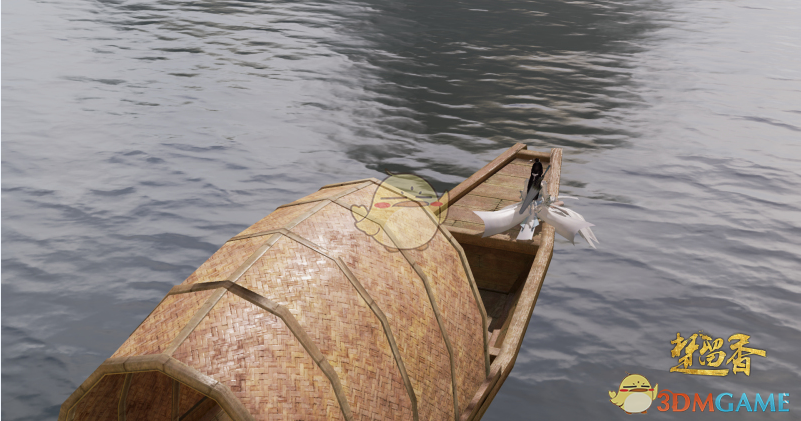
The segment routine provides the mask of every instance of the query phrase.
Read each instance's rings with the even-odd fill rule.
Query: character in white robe
[[[599,242],[590,229],[594,224],[588,222],[578,213],[562,206],[558,199],[547,194],[547,182],[543,181],[539,199],[535,201],[536,192],[529,191],[525,198],[521,201],[494,212],[473,211],[483,220],[485,226],[483,238],[504,232],[518,225],[523,226],[516,240],[531,240],[539,219],[553,226],[556,232],[575,244],[575,235],[580,234],[592,248],[596,248],[594,242]]]

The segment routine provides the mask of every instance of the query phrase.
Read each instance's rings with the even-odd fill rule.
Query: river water
[[[384,170],[415,172],[442,190],[450,188],[518,141],[535,150],[563,147],[562,193],[581,198],[568,204],[596,225],[599,250],[560,239],[515,367],[484,420],[618,419],[623,413],[608,400],[627,372],[643,374],[662,389],[689,394],[743,394],[789,393],[791,412],[757,415],[786,421],[797,417],[801,376],[801,14],[801,4],[793,0],[537,1],[271,1],[7,0],[2,7],[2,414],[3,420],[55,420],[61,403],[133,330],[174,284],[182,281],[229,238],[281,205],[333,182],[381,176]],[[668,372],[679,360],[669,356],[677,331],[685,338],[699,331],[724,340],[735,333],[751,335],[749,347],[766,350],[766,357],[751,356],[751,373],[713,377]],[[654,404],[647,415],[654,419],[746,419],[748,413],[659,412]]]

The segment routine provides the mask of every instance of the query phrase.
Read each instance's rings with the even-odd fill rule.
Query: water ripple
[[[605,394],[629,370],[677,390],[788,391],[801,380],[801,306],[801,174],[799,90],[801,59],[797,37],[798,6],[780,0],[628,2],[497,1],[473,0],[459,3],[363,1],[115,1],[4,1],[3,38],[2,257],[3,419],[13,420],[55,419],[62,401],[115,349],[166,293],[229,238],[276,208],[331,182],[412,171],[429,178],[437,190],[449,189],[517,141],[535,149],[564,148],[562,192],[582,198],[569,204],[592,221],[602,244],[597,252],[560,239],[514,371],[484,419],[618,419]],[[720,337],[740,331],[752,335],[752,344],[768,350],[768,357],[755,362],[751,376],[712,379],[670,375],[669,339],[701,329]]]

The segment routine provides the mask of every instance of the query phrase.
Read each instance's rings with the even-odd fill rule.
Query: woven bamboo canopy
[[[320,420],[327,419],[464,420],[480,418],[513,366],[552,253],[554,229],[546,225],[532,241],[518,243],[510,232],[483,239],[469,210],[493,210],[505,205],[507,193],[526,180],[527,159],[535,155],[552,162],[549,183],[553,195],[558,192],[561,149],[549,153],[528,152],[519,143],[451,191],[447,220],[440,220],[426,245],[412,249],[388,247],[357,227],[358,220],[372,217],[360,209],[370,209],[383,183],[374,178],[324,186],[317,192],[279,208],[227,242],[183,283],[174,287],[125,342],[63,403],[58,420]],[[385,235],[399,245],[398,232],[413,233],[421,227],[412,220],[400,221]]]

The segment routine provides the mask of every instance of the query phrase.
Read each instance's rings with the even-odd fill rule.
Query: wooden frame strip
[[[304,200],[293,202],[279,206],[275,209],[279,209],[294,206],[310,203],[322,201],[333,201],[362,189],[368,186],[374,182],[369,178],[368,181],[339,193],[327,197]],[[349,182],[347,183],[342,183],[339,185],[347,185],[355,182]],[[321,190],[328,187],[325,186],[319,190]]]
[[[227,292],[234,294],[280,318],[330,381],[344,417],[347,420],[352,420],[353,416],[340,381],[336,372],[296,319],[287,308],[273,301],[239,285],[231,281],[224,281],[215,283],[220,290],[221,295]]]
[[[442,320],[442,317],[439,311],[434,292],[427,277],[420,266],[416,263],[413,257],[407,250],[399,249],[401,253],[406,259],[421,279],[425,288],[427,294],[433,311],[447,349],[449,355],[451,370],[451,380],[453,393],[454,415],[454,419],[458,421],[459,411],[459,401],[457,384],[455,362],[452,347],[447,330]],[[397,245],[394,237],[386,227],[382,227],[387,235]]]
[[[166,295],[172,295],[216,289],[221,287],[226,288],[226,285],[233,283],[229,281],[216,281],[214,282],[208,282],[189,284],[182,284],[174,286]]]
[[[413,389],[400,352],[386,317],[378,305],[373,299],[340,257],[332,256],[327,250],[295,233],[282,228],[268,232],[272,234],[283,235],[307,247],[333,261],[339,268],[357,292],[376,316],[381,323],[397,366],[406,388],[412,405],[413,419],[417,421],[419,419],[416,396]],[[230,281],[221,281],[187,285],[179,285],[172,288],[167,295],[179,294],[219,288],[230,290],[235,284]]]
[[[500,333],[501,329],[495,329],[492,334],[490,338],[490,343],[488,344],[492,347],[494,347]]]
[[[127,398],[130,388],[132,373],[128,373],[125,375],[124,384],[121,393],[118,405],[118,421],[126,421]]]
[[[183,414],[179,415],[178,421],[185,419],[188,416],[192,414],[192,412],[202,405],[208,398],[207,396],[203,396],[202,398],[191,407]]]
[[[380,322],[384,331],[397,366],[409,396],[412,407],[413,419],[415,421],[419,420],[418,408],[416,396],[407,372],[404,363],[387,318],[376,302],[372,298],[345,263],[340,257],[335,258],[325,255],[333,260],[365,301],[371,309]]]
[[[330,201],[332,197],[338,195],[332,195],[332,196],[302,200],[281,205],[276,208],[276,210],[279,209],[311,203],[323,201]],[[343,192],[346,195],[358,191],[359,189],[357,186],[352,188],[348,189]]]
[[[515,158],[524,159],[531,159],[538,158],[542,160],[551,160],[551,152],[543,152],[523,149],[517,152]]]
[[[297,225],[324,207],[330,202],[327,198],[320,203],[298,216],[282,227],[283,228],[290,229]]]
[[[168,348],[164,352],[165,355],[171,356],[208,314],[219,301],[225,293],[225,290],[220,290],[213,293],[195,313],[173,340]]]
[[[468,282],[470,286],[482,320],[482,327],[484,344],[485,364],[485,371],[488,376],[490,371],[489,350],[487,332],[489,325],[488,317],[479,292],[478,287],[469,265],[463,249],[456,239],[448,231],[446,227],[436,221],[434,216],[426,212],[426,213],[433,222],[438,224],[438,228],[450,243],[456,250],[459,256],[466,274],[468,278]],[[352,205],[340,200],[336,200],[335,203],[344,208],[350,210]],[[369,209],[367,214],[361,216],[368,219],[369,213]],[[390,239],[397,244],[392,236]]]
[[[225,279],[233,282],[237,282],[241,276],[255,264],[267,251],[270,248],[280,239],[280,234],[274,234],[261,246],[244,262],[233,272]]]
[[[535,256],[540,244],[540,236],[538,235],[529,241],[518,241],[514,239],[506,239],[496,238],[498,235],[487,237],[482,237],[482,232],[469,229],[452,226],[443,226],[461,243],[473,245],[500,250],[509,251],[531,255]]]
[[[461,414],[460,421],[467,421],[473,419],[478,411],[483,405],[489,393],[497,384],[501,376],[500,365],[494,365],[490,374],[482,383],[479,387],[470,403],[468,405],[463,413]]]
[[[559,190],[561,178],[562,148],[553,148],[551,151],[551,164],[550,164],[552,168],[551,172],[556,175],[551,175],[549,178],[549,193],[554,196],[558,197]]]
[[[448,240],[459,256],[462,265],[468,279],[469,284],[482,319],[482,327],[484,346],[485,368],[485,375],[489,376],[490,372],[490,364],[488,330],[490,322],[476,282],[464,251],[460,244],[445,227],[440,224],[438,228]]]
[[[451,378],[454,409],[454,419],[458,420],[459,413],[458,394],[454,356],[449,336],[442,320],[434,294],[427,277],[420,266],[418,265],[408,251],[398,248],[401,253],[413,269],[421,279],[429,299],[434,315],[439,327],[449,355],[449,359],[451,370]],[[385,226],[381,226],[385,233],[396,246],[398,243],[394,235]]]
[[[457,421],[459,416],[458,391],[456,381],[456,374],[455,363],[451,344],[434,296],[429,280],[425,275],[420,266],[416,264],[413,257],[406,250],[398,249],[416,272],[423,282],[425,288],[442,335],[450,358],[452,387],[454,400],[454,417]],[[484,342],[485,370],[489,375],[489,353],[487,333],[487,319],[486,311],[480,298],[480,293],[477,298],[478,288],[468,264],[465,268],[471,287],[482,317],[482,334]],[[393,234],[383,226],[381,227],[396,246],[398,243]],[[344,208],[350,210],[352,205],[340,200],[336,200],[335,203]],[[464,259],[463,263],[467,262],[463,250],[460,245],[456,252],[460,254],[460,259]],[[452,237],[445,235],[453,247]],[[361,216],[368,219],[369,210],[367,214]],[[442,228],[442,224],[438,224],[438,228]],[[428,217],[434,218],[433,214]]]
[[[271,229],[273,230],[262,231],[254,233],[235,236],[225,242],[231,242],[246,239],[269,235],[275,233],[280,232],[280,229]]]
[[[194,315],[174,339],[164,353],[171,356],[208,314],[221,298],[224,294],[226,290],[220,290],[212,294],[198,311]],[[256,261],[262,257],[270,247],[275,244],[281,236],[280,234],[274,234],[232,273],[225,280],[235,283]],[[205,290],[218,288],[218,282],[209,282],[211,283],[183,284],[179,285],[173,288],[168,295],[174,294],[173,290],[180,291],[188,288],[189,292]]]
[[[67,419],[66,415],[74,410],[82,398],[97,385],[104,376],[108,375],[154,371],[158,371],[216,401],[225,412],[235,421],[255,421],[253,417],[244,407],[228,387],[221,384],[212,378],[201,373],[195,369],[165,354],[152,354],[150,355],[115,358],[109,358],[98,367],[70,396],[62,405],[58,420],[63,421]]]
[[[375,178],[371,177],[372,178],[368,178],[338,183],[328,184],[321,187],[318,191],[321,190],[336,187],[352,184],[367,182],[371,182],[377,185],[381,184],[381,181]]]
[[[174,379],[173,378],[172,399],[172,404],[171,421],[178,421],[180,416],[179,410],[180,402],[180,389],[181,383]]]
[[[298,235],[286,228],[280,228],[252,234],[248,235],[252,237],[274,234],[280,234],[292,238],[292,239],[321,254],[326,254],[328,253],[325,249],[314,243]],[[229,241],[233,241],[237,238],[229,240]]]

